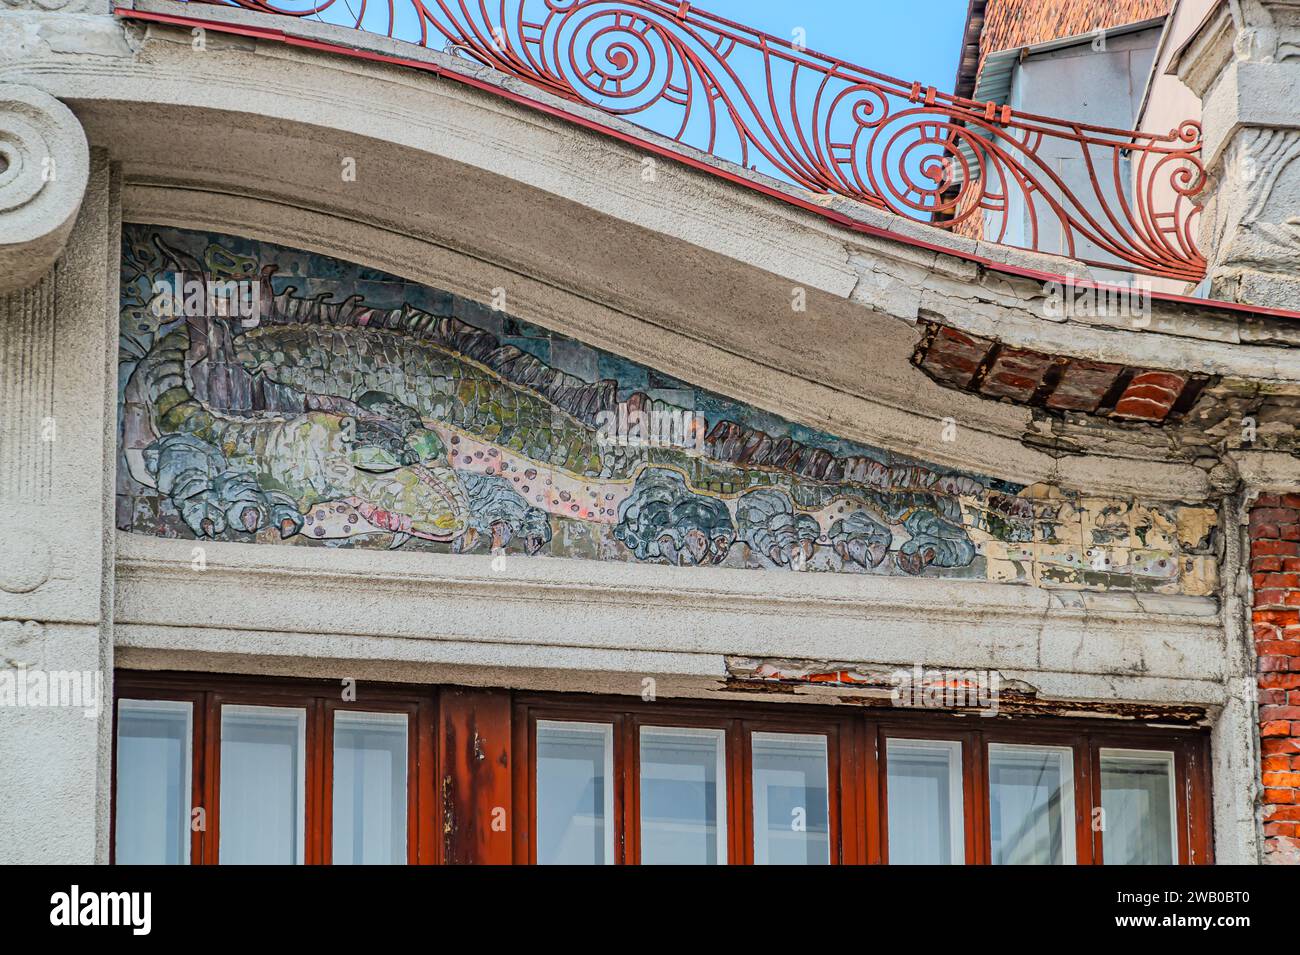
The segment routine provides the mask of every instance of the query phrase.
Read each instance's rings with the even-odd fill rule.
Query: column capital
[[[0,293],[29,286],[48,271],[65,246],[87,186],[89,170],[89,148],[81,124],[69,108],[48,93],[25,85],[0,84]]]
[[[1171,66],[1183,82],[1202,99],[1203,161],[1207,175],[1199,200],[1205,205],[1201,220],[1201,247],[1206,251],[1212,297],[1247,303],[1300,310],[1300,187],[1300,114],[1295,110],[1294,91],[1300,84],[1300,0],[1220,0],[1177,54]]]

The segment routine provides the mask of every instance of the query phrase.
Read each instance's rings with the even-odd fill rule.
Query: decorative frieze
[[[129,225],[123,240],[117,524],[123,530],[166,537],[533,555],[699,566],[910,576],[960,577],[1050,587],[1210,595],[1217,582],[1215,512],[1211,507],[1085,495],[1046,485],[1022,485],[926,463],[898,451],[867,446],[797,424],[535,326],[509,314],[506,289],[488,290],[491,306],[324,256],[228,236]]]

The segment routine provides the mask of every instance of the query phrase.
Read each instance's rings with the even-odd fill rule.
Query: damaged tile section
[[[918,356],[917,364],[939,383],[966,390],[970,386],[993,347],[993,342],[976,338],[950,328],[939,326],[929,340],[925,353]]]
[[[1206,709],[1197,706],[1109,701],[1078,701],[1041,698],[1038,689],[1025,681],[1005,679],[999,672],[960,667],[944,668],[781,658],[761,658],[726,656],[727,677],[723,688],[729,692],[825,696],[839,702],[884,709],[932,709],[992,717],[1030,715],[1104,718],[1189,726],[1206,725]]]
[[[1188,382],[1191,376],[1159,371],[1147,371],[1135,375],[1115,405],[1116,416],[1155,422],[1163,421],[1169,414]]]
[[[945,386],[979,394],[984,397],[1045,408],[1055,412],[1072,412],[1102,415],[1126,421],[1156,423],[1184,414],[1208,380],[1205,375],[1139,368],[1068,356],[1054,355],[1013,347],[933,323],[923,323],[924,333],[912,361],[933,380]]]

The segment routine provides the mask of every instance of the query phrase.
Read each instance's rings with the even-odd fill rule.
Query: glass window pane
[[[187,702],[121,699],[118,704],[117,771],[115,801],[115,860],[117,864],[187,864],[190,860],[190,831],[192,751],[192,704]]]
[[[304,862],[305,710],[296,708],[223,705],[221,724],[219,855],[221,864],[300,864]]]
[[[641,863],[646,864],[725,864],[727,860],[726,839],[725,739],[723,730],[687,728],[643,727],[640,733],[640,821]]]
[[[1176,861],[1173,835],[1175,831],[1174,776],[1174,753],[1101,749],[1100,757],[1103,821],[1103,858],[1106,864],[1172,864]]]
[[[989,744],[990,817],[992,860],[994,864],[1073,864],[1075,860],[1075,820],[1073,796],[1073,751],[1067,747]]]
[[[407,860],[407,823],[408,813],[407,772],[408,766],[407,715],[399,713],[369,713],[338,710],[334,714],[332,813],[332,863],[337,864],[404,864]]]
[[[538,864],[614,864],[613,790],[613,725],[575,722],[537,721],[536,737],[536,840]]]
[[[961,864],[965,863],[963,786],[960,741],[889,739],[887,744],[888,854],[889,864]]]
[[[754,732],[751,738],[753,782],[754,860],[756,864],[801,865],[829,865],[829,827],[827,741],[823,735]]]

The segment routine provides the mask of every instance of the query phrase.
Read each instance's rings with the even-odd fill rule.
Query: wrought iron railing
[[[848,196],[882,210],[1002,244],[1067,255],[1094,265],[1195,282],[1206,271],[1193,234],[1202,179],[1200,125],[1189,120],[1166,135],[1106,128],[1024,113],[905,82],[819,53],[672,0],[314,0],[192,0],[333,23],[463,55],[555,94],[628,119],[682,143],[818,192]]]

